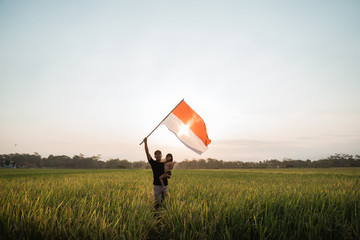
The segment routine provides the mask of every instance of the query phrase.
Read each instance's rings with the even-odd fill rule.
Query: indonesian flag
[[[166,125],[168,129],[174,133],[179,139],[179,140],[189,148],[199,154],[201,154],[207,150],[207,146],[212,142],[208,137],[205,124],[201,117],[193,110],[182,100],[168,116],[163,120],[162,124]]]

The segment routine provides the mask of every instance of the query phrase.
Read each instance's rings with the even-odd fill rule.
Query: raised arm
[[[150,163],[151,158],[152,159],[150,154],[149,151],[147,142],[147,138],[144,138],[145,152],[148,160]]]

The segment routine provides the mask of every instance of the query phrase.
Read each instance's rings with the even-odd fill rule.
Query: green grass
[[[169,197],[156,215],[153,209],[152,176],[151,170],[64,170],[42,169],[0,169],[0,236],[4,239],[360,239],[360,169],[278,169],[256,170],[174,170],[172,177],[169,181]]]

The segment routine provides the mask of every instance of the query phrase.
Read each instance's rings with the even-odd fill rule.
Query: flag
[[[162,124],[166,125],[168,129],[174,133],[179,139],[182,143],[192,150],[199,154],[201,154],[207,150],[207,146],[212,142],[208,137],[206,127],[204,122],[201,117],[182,100],[170,114],[163,120]]]

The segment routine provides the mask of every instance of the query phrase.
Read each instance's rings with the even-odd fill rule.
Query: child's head
[[[166,162],[172,162],[173,161],[173,157],[172,154],[168,153],[166,156]]]

